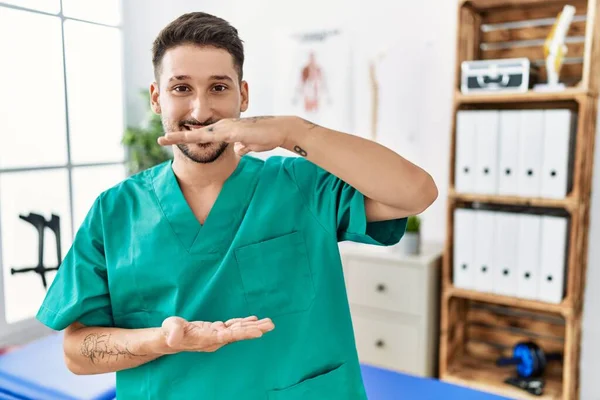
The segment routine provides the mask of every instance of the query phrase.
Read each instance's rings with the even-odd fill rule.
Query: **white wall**
[[[261,115],[274,113],[273,79],[275,72],[274,58],[276,34],[289,31],[338,27],[349,33],[353,37],[355,49],[353,71],[355,91],[353,133],[368,137],[370,130],[371,99],[368,83],[367,56],[383,48],[399,43],[407,48],[405,69],[398,72],[405,75],[408,89],[401,94],[409,107],[404,111],[407,118],[406,126],[398,126],[398,132],[411,126],[420,126],[418,134],[424,150],[417,163],[433,175],[440,190],[439,200],[424,214],[423,239],[441,242],[445,235],[445,213],[448,172],[448,154],[456,23],[454,16],[455,3],[436,0],[412,2],[407,6],[386,0],[373,0],[368,5],[358,0],[311,0],[299,2],[268,0],[252,0],[203,1],[181,0],[168,2],[157,0],[126,0],[124,6],[124,24],[128,122],[132,124],[141,122],[146,111],[139,101],[138,88],[146,89],[152,80],[151,55],[152,41],[163,26],[182,13],[192,11],[205,11],[225,18],[236,27],[245,43],[246,59],[244,75],[249,84],[251,100],[247,115]],[[422,80],[424,90],[416,90],[415,79]],[[402,149],[392,141],[390,147],[402,155]],[[416,62],[429,66],[415,71]]]
[[[595,149],[590,216],[590,230],[588,234],[588,259],[586,285],[584,299],[584,312],[582,324],[581,370],[581,400],[600,400],[600,388],[597,381],[598,373],[600,369],[600,326],[600,314],[596,308],[600,303],[600,249],[597,245],[600,241],[600,118],[598,118]]]
[[[162,0],[126,0],[124,7],[125,52],[128,117],[129,123],[140,123],[145,111],[137,96],[138,88],[147,88],[152,79],[151,56],[150,52],[152,41],[160,29],[172,19],[184,12],[205,11],[221,16],[237,27],[245,43],[246,53],[245,77],[250,86],[251,103],[248,116],[273,113],[274,57],[274,34],[283,30],[321,29],[325,27],[338,27],[353,33],[355,48],[353,71],[355,90],[353,133],[365,136],[369,134],[370,103],[365,55],[399,42],[407,48],[405,74],[416,62],[424,68],[406,76],[407,83],[403,97],[406,101],[406,115],[414,115],[422,148],[420,165],[433,175],[440,191],[439,199],[424,215],[423,234],[425,240],[443,241],[445,237],[446,203],[449,160],[449,146],[456,43],[456,0],[429,0],[418,2],[379,0],[364,2],[357,0],[306,0],[302,1],[252,0],[211,0],[207,1],[177,0],[167,2]],[[600,316],[592,311],[600,303],[600,249],[591,244],[600,241],[600,200],[599,189],[593,191],[592,206],[589,261],[583,329],[582,362],[581,397],[585,400],[600,400],[600,389],[593,379],[600,366]],[[600,189],[600,155],[597,146],[594,187]],[[423,90],[415,93],[414,78],[423,80]],[[401,155],[403,149],[390,146]]]

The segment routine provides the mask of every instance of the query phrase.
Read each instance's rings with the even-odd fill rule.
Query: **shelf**
[[[535,399],[540,400],[561,399],[563,388],[561,376],[545,376],[545,385],[543,395],[539,396],[531,395],[524,391],[504,383],[504,379],[514,375],[514,369],[509,367],[497,367],[493,361],[476,359],[467,355],[463,355],[455,360],[450,364],[446,373],[441,376],[441,380],[479,390],[513,398],[522,399]]]
[[[458,193],[451,189],[449,191],[449,196],[456,201],[485,203],[503,205],[530,206],[534,207],[557,208],[562,208],[572,212],[577,209],[578,202],[576,198],[570,197],[562,199],[535,198],[512,196],[489,195],[465,193]]]
[[[582,97],[588,96],[589,92],[584,89],[574,88],[570,88],[560,92],[547,93],[530,91],[525,93],[516,93],[464,94],[459,91],[455,92],[455,100],[457,104],[485,104],[508,103],[537,103],[563,101],[577,101]]]
[[[460,0],[458,8],[452,123],[450,129],[450,173],[446,219],[446,246],[443,265],[443,281],[440,312],[439,376],[442,380],[511,398],[526,399],[554,399],[569,400],[578,398],[581,355],[581,310],[586,276],[588,247],[593,245],[589,240],[589,193],[593,179],[594,145],[597,141],[597,111],[600,88],[600,31],[600,0]],[[459,112],[473,110],[542,110],[567,109],[576,113],[576,141],[573,151],[572,187],[567,198],[554,199],[539,197],[492,195],[456,192],[454,183],[458,143],[457,130]],[[544,215],[558,215],[569,218],[564,300],[558,304],[457,288],[452,285],[455,223],[454,210],[463,207]],[[537,64],[540,82],[547,81],[548,74],[541,46],[526,41],[546,38],[553,28],[551,24],[539,24],[540,20],[554,21],[567,4],[575,7],[577,16],[585,16],[574,23],[567,34],[569,38],[585,36],[584,45],[578,40],[576,46],[569,46],[571,60],[560,70],[560,80],[567,84],[567,90],[556,92],[528,91],[524,93],[478,93],[464,94],[460,91],[463,61],[526,58]],[[500,368],[495,365],[496,357],[509,354],[516,342],[535,340],[545,351],[565,353],[564,362],[548,368],[544,395],[537,397],[503,382],[506,378],[515,374],[514,368]]]
[[[449,285],[444,292],[446,297],[454,297],[500,305],[515,307],[531,310],[549,312],[559,314],[565,317],[569,316],[573,311],[571,306],[567,303],[562,303],[556,304],[524,299],[513,297],[458,288]]]

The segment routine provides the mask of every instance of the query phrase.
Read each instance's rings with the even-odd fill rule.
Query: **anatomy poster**
[[[351,100],[351,58],[349,42],[347,36],[338,30],[280,34],[276,47],[277,75],[274,80],[275,98],[275,112],[280,115],[297,115],[323,126],[342,131],[350,131],[352,127],[350,110]]]

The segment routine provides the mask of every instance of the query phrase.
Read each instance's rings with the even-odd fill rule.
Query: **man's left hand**
[[[229,119],[223,119],[214,124],[204,127],[187,131],[168,132],[158,139],[158,143],[163,146],[187,143],[191,144],[196,143],[225,142],[235,144],[237,154],[244,155],[251,151],[260,152],[272,150],[283,145],[289,134],[291,124],[297,117],[279,116],[262,116],[256,117]]]

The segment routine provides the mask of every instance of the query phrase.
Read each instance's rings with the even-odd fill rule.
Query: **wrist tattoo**
[[[308,129],[311,130],[317,127],[318,127],[318,125],[312,122],[305,119],[301,119],[309,126]]]
[[[118,345],[111,341],[111,334],[89,334],[84,339],[81,346],[81,355],[89,359],[92,364],[102,361],[109,362],[113,356],[116,362],[121,357],[126,357],[130,358],[134,357],[145,356],[144,355],[132,353],[128,348],[127,344],[123,345]]]
[[[238,122],[242,121],[240,122],[256,123],[261,120],[272,119],[276,117],[274,116],[255,116],[257,117],[239,118],[234,118],[233,121]]]
[[[308,156],[307,155],[307,152],[303,149],[300,147],[296,145],[295,147],[294,145],[294,151],[304,157]]]

